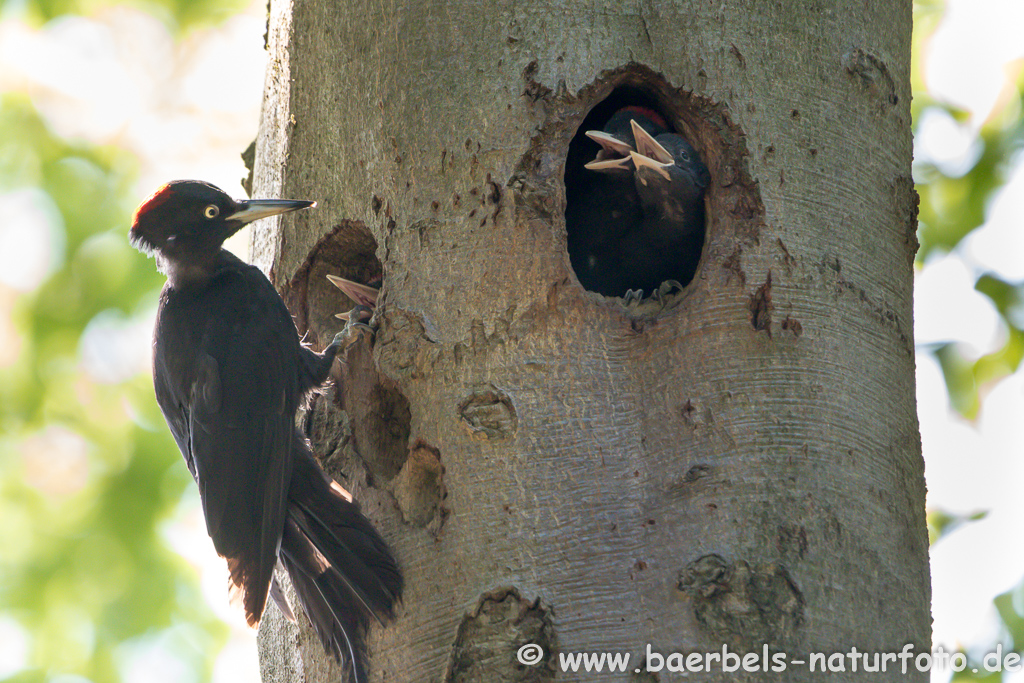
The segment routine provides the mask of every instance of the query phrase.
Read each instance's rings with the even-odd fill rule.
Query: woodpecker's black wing
[[[219,554],[227,559],[234,589],[240,591],[249,624],[258,623],[264,607],[284,523],[292,463],[293,420],[298,405],[299,343],[292,320],[272,286],[256,268],[244,264],[226,252],[221,252],[219,268],[207,288],[166,291],[157,324],[154,372],[158,400],[200,490],[208,531]]]

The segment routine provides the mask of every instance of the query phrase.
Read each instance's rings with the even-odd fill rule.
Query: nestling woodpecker
[[[684,137],[674,133],[664,133],[652,138],[635,120],[632,124],[637,150],[629,153],[634,167],[634,183],[640,202],[643,218],[638,226],[622,240],[623,264],[638,264],[630,288],[651,291],[656,290],[662,282],[672,280],[684,285],[692,280],[700,258],[705,235],[705,218],[704,195],[710,180],[709,172],[696,151]]]
[[[200,181],[174,181],[163,186],[136,209],[129,236],[134,247],[153,256],[167,280],[160,299],[154,338],[153,376],[157,401],[200,492],[207,529],[217,552],[227,560],[232,593],[241,599],[249,625],[258,624],[269,594],[289,620],[295,617],[272,573],[278,561],[288,573],[303,609],[328,652],[349,668],[353,682],[366,681],[364,634],[370,618],[383,622],[392,618],[404,583],[391,550],[345,491],[323,472],[295,425],[296,412],[309,393],[326,382],[333,361],[344,340],[340,334],[320,355],[302,346],[289,311],[265,275],[221,247],[225,239],[253,220],[315,206],[311,201],[273,200],[234,200],[217,187]]]
[[[601,131],[586,131],[586,136],[601,146],[595,158],[583,167],[591,176],[572,176],[584,189],[567,190],[566,217],[569,253],[574,270],[583,287],[607,296],[625,297],[627,301],[658,292],[665,281],[681,287],[693,279],[704,240],[704,193],[709,181],[708,170],[686,138],[672,132],[658,112],[630,105],[613,114]]]
[[[632,177],[633,168],[629,153],[635,149],[634,135],[630,123],[634,117],[654,135],[666,131],[664,120],[654,111],[639,107],[627,107],[614,114],[601,131],[587,131],[585,136],[600,146],[595,158],[580,169],[566,169],[575,172],[576,183],[567,183],[567,202],[566,217],[569,254],[574,271],[584,288],[609,296],[621,296],[625,290],[615,291],[617,279],[606,263],[620,241],[642,219],[641,208]]]
[[[327,279],[339,289],[357,305],[350,311],[337,314],[334,316],[353,324],[361,324],[370,319],[376,307],[380,287],[381,279],[369,284],[364,284],[336,276],[328,274]]]

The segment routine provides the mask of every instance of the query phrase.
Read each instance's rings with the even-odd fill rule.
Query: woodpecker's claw
[[[659,293],[664,296],[683,290],[683,285],[677,280],[670,279],[663,282],[659,288]]]
[[[627,290],[623,297],[624,305],[633,305],[639,303],[644,297],[642,289],[633,289],[631,290]]]
[[[337,332],[330,346],[336,349],[336,354],[340,355],[345,352],[350,348],[364,339],[372,340],[374,333],[372,328],[364,323],[350,320],[340,332]]]

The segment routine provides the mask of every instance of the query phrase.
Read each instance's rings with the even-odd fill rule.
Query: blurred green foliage
[[[934,544],[941,538],[967,523],[982,520],[988,515],[988,511],[981,511],[960,515],[955,515],[939,510],[930,510],[927,516],[927,521],[930,544]]]
[[[924,261],[935,252],[947,252],[957,247],[961,240],[984,222],[987,207],[994,193],[1005,184],[1007,174],[1024,144],[1024,119],[1020,116],[1024,105],[1024,80],[1018,82],[1014,100],[1004,105],[999,112],[982,126],[979,137],[982,153],[974,166],[961,177],[949,177],[933,165],[921,164],[915,167],[915,178],[921,199],[919,237],[921,246],[917,259]],[[991,272],[978,278],[975,289],[991,300],[1006,325],[1009,334],[1005,346],[976,359],[965,357],[956,345],[944,345],[934,350],[943,371],[952,404],[965,418],[974,419],[981,405],[980,390],[1016,371],[1024,355],[1024,316],[1020,315],[1021,303],[1024,299],[1024,283],[1005,282]],[[921,107],[929,106],[942,107],[955,117],[961,113],[915,94],[915,103]]]
[[[245,0],[0,0],[0,10],[11,10],[20,12],[29,20],[39,24],[66,14],[89,15],[111,6],[131,6],[160,18],[171,28],[180,33],[199,27],[219,23],[245,8],[249,3]]]
[[[52,203],[64,245],[50,275],[35,291],[8,294],[16,348],[0,367],[0,520],[0,616],[14,619],[29,635],[28,667],[10,680],[43,681],[69,673],[97,683],[120,681],[133,643],[144,644],[163,632],[182,636],[165,639],[180,660],[192,668],[193,680],[209,680],[214,657],[226,639],[226,628],[205,606],[194,571],[163,541],[158,528],[174,511],[191,480],[155,404],[150,376],[146,372],[116,383],[92,376],[80,361],[80,344],[85,327],[99,315],[148,324],[163,280],[150,260],[134,251],[125,239],[135,198],[130,189],[136,162],[121,150],[73,144],[52,136],[25,96],[6,94],[0,100],[0,193],[35,187]]]
[[[967,235],[984,223],[988,205],[994,194],[1002,188],[1024,145],[1024,69],[1019,74],[1015,91],[982,125],[978,136],[981,152],[977,161],[965,174],[952,177],[933,164],[915,163],[915,179],[920,198],[918,263],[924,263],[932,254],[948,252],[956,248]],[[1017,370],[1024,355],[1024,317],[1021,313],[1021,303],[1024,299],[1024,282],[1006,282],[990,272],[977,279],[976,289],[991,300],[1010,332],[1004,346],[979,358],[967,358],[956,344],[943,345],[933,350],[942,368],[952,405],[966,418],[973,419],[981,406],[980,391]],[[912,73],[913,100],[912,109],[915,126],[927,108],[941,108],[955,120],[964,120],[965,113],[932,98],[926,87],[923,72],[923,57],[929,41],[944,12],[943,0],[918,0],[914,6],[913,68]]]
[[[7,342],[14,342],[0,363],[0,618],[20,625],[27,636],[27,666],[7,681],[85,680],[102,683],[131,679],[133,661],[152,653],[154,644],[171,652],[175,661],[168,674],[185,681],[209,681],[215,657],[227,639],[227,627],[210,612],[200,592],[196,572],[168,546],[159,529],[177,509],[185,491],[195,490],[156,405],[149,373],[137,373],[122,381],[92,375],[82,361],[83,332],[98,321],[117,321],[124,327],[150,325],[163,276],[126,242],[131,213],[139,199],[132,191],[137,161],[123,150],[72,143],[53,135],[24,94],[0,94],[0,194],[30,188],[46,207],[59,247],[49,275],[35,291],[19,292],[0,287],[10,320]],[[115,5],[130,5],[161,18],[179,37],[194,28],[218,23],[245,7],[248,0],[0,0],[0,12],[41,24],[65,14],[90,14]]]

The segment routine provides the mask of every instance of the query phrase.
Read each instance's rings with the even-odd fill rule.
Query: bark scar
[[[751,296],[749,304],[749,308],[751,315],[751,323],[755,331],[765,331],[771,338],[771,331],[770,327],[772,320],[771,313],[772,307],[772,275],[769,269],[766,280]]]

